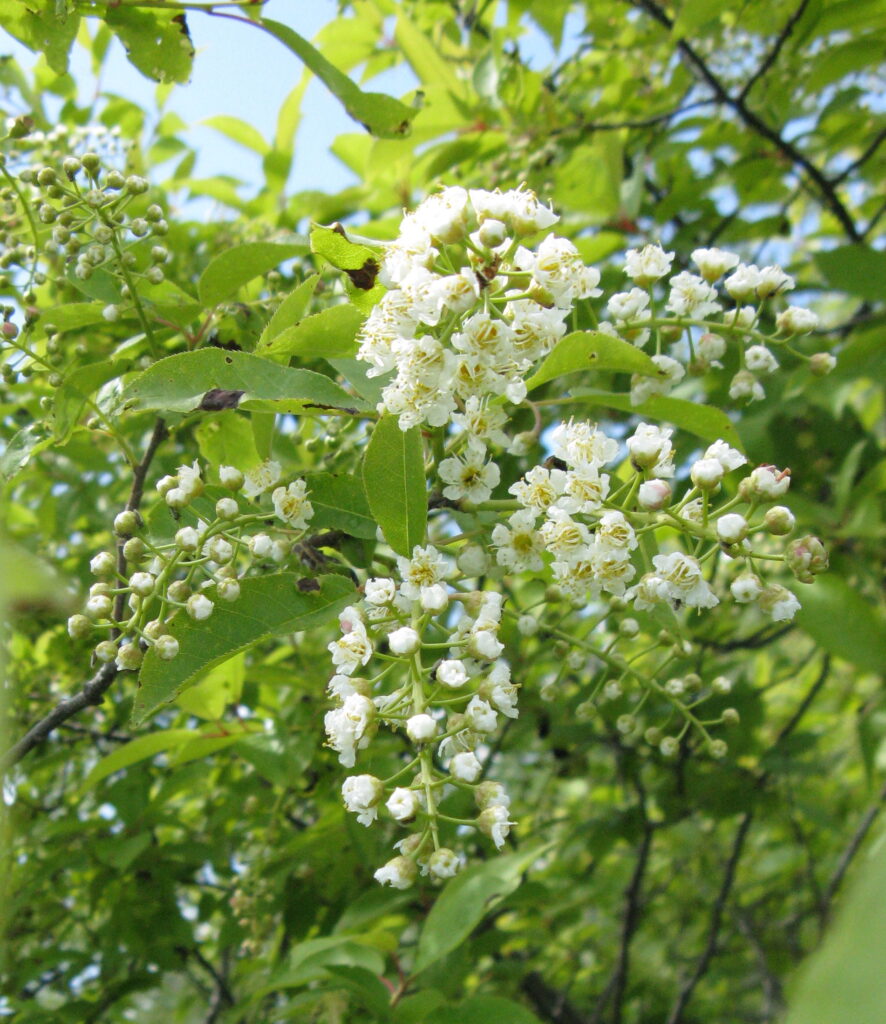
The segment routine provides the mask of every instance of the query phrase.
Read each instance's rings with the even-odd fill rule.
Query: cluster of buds
[[[113,520],[119,552],[101,551],[92,558],[89,571],[98,579],[91,587],[83,612],[68,619],[68,634],[77,639],[92,636],[97,627],[112,635],[95,646],[94,657],[101,662],[115,661],[119,670],[138,670],[149,647],[163,660],[172,660],[180,651],[171,627],[180,614],[198,622],[210,618],[217,602],[230,603],[239,599],[243,577],[283,565],[314,514],[303,479],[274,489],[270,499],[280,527],[267,532],[268,513],[245,505],[238,496],[258,498],[280,477],[280,466],[267,462],[245,474],[231,466],[219,467],[219,482],[231,493],[203,506],[193,504],[204,495],[205,485],[197,462],[159,480],[157,490],[177,519],[190,506],[189,524],[179,526],[170,541],[160,542],[149,538],[138,513],[127,508]]]
[[[345,767],[353,768],[382,725],[402,735],[410,750],[394,775],[383,780],[367,773],[347,777],[341,789],[346,807],[367,827],[382,814],[411,831],[394,845],[399,854],[378,870],[375,876],[381,883],[407,889],[420,872],[437,881],[457,873],[464,858],[440,838],[444,829],[467,825],[487,835],[500,850],[513,824],[508,815],[509,798],[501,784],[484,780],[484,747],[499,727],[499,716],[517,718],[516,690],[499,636],[502,615],[502,595],[495,591],[456,590],[451,584],[456,571],[434,546],[416,547],[410,558],[397,558],[398,578],[371,578],[365,583],[363,601],[340,613],[341,636],[328,645],[335,670],[328,688],[337,705],[324,718],[328,741]],[[454,788],[472,793],[477,817],[458,819],[441,813],[440,803]]]

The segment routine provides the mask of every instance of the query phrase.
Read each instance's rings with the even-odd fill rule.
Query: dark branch
[[[847,871],[875,820],[881,811],[886,800],[886,783],[877,795],[874,803],[868,808],[839,859],[837,866],[825,889],[822,900],[825,916],[830,914],[834,898],[842,883]]]
[[[877,150],[886,139],[886,128],[880,130],[860,156],[854,161],[837,176],[832,179],[832,184],[836,185],[840,183],[848,177],[868,160]]]
[[[732,96],[704,59],[688,41],[682,39],[677,42],[677,49],[698,78],[708,86],[717,100],[734,111],[747,127],[772,143],[796,166],[802,169],[816,187],[823,201],[840,223],[848,238],[858,243],[863,238],[852,217],[838,196],[832,183],[816,165],[801,151],[748,107],[743,96]],[[674,22],[654,0],[626,0],[633,6],[644,10],[660,24],[670,32]]]
[[[784,45],[792,33],[794,28],[803,15],[810,0],[801,0],[800,4],[788,20],[770,50],[761,63],[756,72],[752,75],[739,95],[738,101],[743,102],[758,81],[768,73],[778,58]]]
[[[56,728],[88,706],[101,704],[107,691],[117,676],[118,670],[113,661],[103,665],[83,686],[80,692],[72,697],[63,699],[54,709],[32,728],[0,758],[0,772],[5,772],[19,761],[32,749],[44,741]],[[165,423],[162,419],[157,419],[142,460],[133,468],[133,482],[125,509],[138,511],[143,497],[145,481],[154,455],[167,434]],[[114,618],[119,621],[123,616],[125,595],[119,594],[115,600]],[[124,575],[126,568],[121,541],[118,545],[118,570]],[[119,636],[119,630],[114,629],[112,635]]]
[[[688,1004],[697,985],[706,972],[717,950],[718,938],[724,910],[734,883],[738,865],[753,818],[753,812],[748,812],[743,815],[733,840],[732,847],[717,897],[712,910],[708,927],[706,943],[692,973],[682,986],[667,1018],[666,1024],[678,1024],[682,1019],[683,1012]]]

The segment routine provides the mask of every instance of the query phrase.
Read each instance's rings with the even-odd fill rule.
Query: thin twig
[[[838,175],[831,179],[833,185],[839,184],[854,172],[872,156],[873,156],[879,147],[886,139],[886,127],[876,134],[868,146],[856,160],[851,163]]]
[[[56,728],[88,706],[101,704],[107,691],[117,676],[118,670],[114,661],[103,664],[75,696],[61,700],[54,709],[32,728],[0,758],[0,773],[5,773],[31,750],[45,740]],[[133,468],[133,480],[126,509],[137,511],[142,501],[146,477],[155,454],[166,435],[166,428],[163,419],[157,419],[142,460]],[[122,617],[125,598],[125,594],[119,594],[115,603],[114,617],[118,620]],[[118,569],[124,573],[126,566],[121,543],[118,547]],[[113,635],[119,635],[119,630],[114,629]]]
[[[748,81],[739,95],[738,100],[742,103],[759,80],[768,73],[778,58],[784,45],[792,33],[794,28],[806,10],[809,0],[801,0],[800,4],[788,20],[770,50],[761,63],[757,70]]]

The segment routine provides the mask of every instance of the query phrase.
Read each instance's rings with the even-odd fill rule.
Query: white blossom
[[[346,778],[342,786],[342,794],[347,811],[357,814],[357,821],[367,827],[377,818],[378,813],[377,806],[384,792],[384,788],[382,782],[372,775],[365,774]]]

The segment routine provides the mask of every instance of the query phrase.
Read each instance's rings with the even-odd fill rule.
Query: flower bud
[[[768,532],[774,536],[785,536],[791,533],[795,526],[795,518],[791,510],[784,506],[773,506],[766,513],[764,517],[764,524]]]
[[[468,679],[467,673],[464,664],[460,660],[452,659],[448,659],[440,662],[436,669],[435,676],[437,682],[445,686],[452,688],[458,688],[464,685]]]
[[[165,503],[171,508],[183,508],[189,503],[190,499],[187,493],[181,488],[176,486],[167,491],[164,496]]]
[[[215,508],[215,512],[217,517],[222,520],[233,520],[239,513],[239,507],[235,499],[231,498],[222,498],[217,501]]]
[[[740,721],[740,715],[737,709],[733,707],[728,707],[722,711],[722,720],[725,725],[737,725]]]
[[[217,535],[209,539],[203,547],[203,554],[218,564],[226,564],[232,560],[234,552],[233,546],[222,536]]]
[[[771,501],[780,497],[786,493],[790,484],[790,469],[780,470],[770,465],[762,465],[755,468],[742,484],[747,486],[752,497],[758,500]]]
[[[414,861],[406,856],[399,856],[390,860],[374,873],[374,878],[382,885],[386,884],[401,890],[409,888],[415,881],[418,869]]]
[[[666,758],[671,758],[676,756],[679,750],[679,741],[674,737],[668,736],[661,740],[659,747],[661,755]]]
[[[91,573],[98,577],[108,577],[113,575],[116,570],[116,559],[113,554],[107,551],[102,551],[95,555],[90,561],[89,565]]]
[[[412,742],[418,744],[426,742],[430,740],[435,736],[437,729],[436,723],[430,715],[422,713],[410,717],[406,723],[406,728],[407,734]]]
[[[727,545],[736,544],[745,539],[748,533],[748,523],[744,517],[735,513],[729,513],[719,518],[716,523],[717,536],[720,542]]]
[[[226,602],[231,603],[239,599],[241,591],[239,580],[230,578],[219,580],[216,590],[218,598]]]
[[[396,655],[403,656],[408,656],[414,653],[420,646],[420,637],[416,630],[410,627],[402,627],[394,631],[388,636],[388,641],[391,652]]]
[[[461,865],[458,856],[450,849],[443,847],[433,852],[428,860],[428,870],[431,877],[441,880],[453,877],[458,871]]]
[[[118,648],[114,641],[106,640],[99,643],[94,650],[94,656],[97,661],[104,663],[108,663],[115,660]]]
[[[214,607],[212,601],[202,594],[193,594],[187,599],[186,606],[187,614],[196,621],[202,621],[208,618],[212,613]]]
[[[93,624],[85,615],[79,614],[74,614],[67,621],[67,629],[69,636],[73,639],[82,639],[88,636],[92,632]]]
[[[730,585],[730,591],[734,600],[739,603],[748,603],[756,599],[762,591],[762,584],[759,578],[755,574],[749,573],[744,573],[735,578]]]
[[[690,476],[694,485],[702,490],[713,491],[718,487],[722,481],[725,471],[721,461],[715,458],[704,458],[695,462],[691,468]]]
[[[122,536],[128,536],[133,534],[139,529],[140,521],[138,514],[135,510],[127,509],[118,513],[114,520],[114,530],[117,535]]]
[[[222,465],[219,469],[219,478],[222,485],[232,491],[236,491],[243,487],[244,481],[244,477],[242,472],[234,467],[226,465]]]
[[[97,595],[88,599],[85,606],[85,614],[91,619],[95,620],[107,618],[111,615],[113,605],[110,597],[105,595]]]
[[[469,783],[475,783],[482,771],[482,764],[472,750],[453,755],[449,765],[449,770],[454,778]]]
[[[488,569],[488,558],[484,549],[480,545],[472,544],[462,548],[456,559],[456,565],[463,575],[469,578],[474,578],[484,575]]]
[[[625,618],[618,624],[618,632],[620,636],[627,638],[632,638],[639,634],[640,626],[637,620],[633,618]]]
[[[132,671],[136,670],[141,666],[144,656],[144,652],[134,642],[121,645],[116,655],[116,662],[117,668],[121,671]]]
[[[816,537],[808,535],[788,543],[785,555],[785,562],[799,581],[805,583],[812,583],[815,576],[827,571],[829,562],[827,552],[820,540]]]
[[[723,740],[715,739],[709,743],[708,751],[713,758],[720,759],[724,758],[728,752],[728,746]]]
[[[131,591],[139,596],[145,597],[153,593],[156,581],[154,576],[147,572],[137,572],[132,575],[129,580],[129,586]]]
[[[272,554],[273,542],[270,536],[263,533],[259,533],[250,538],[248,545],[252,555],[256,558],[267,558]]]
[[[667,506],[670,502],[672,494],[672,487],[667,481],[660,479],[653,479],[640,484],[637,494],[638,505],[643,509],[649,511],[657,511]]]
[[[191,594],[191,590],[188,584],[183,580],[175,580],[167,587],[167,594],[170,600],[181,603],[186,601]]]
[[[769,615],[773,621],[791,621],[801,605],[795,595],[779,584],[771,584],[762,591],[757,600],[758,605],[763,612]]]
[[[711,688],[714,693],[724,695],[730,693],[732,689],[732,682],[728,677],[721,675],[714,678],[711,682]]]
[[[395,820],[402,823],[406,823],[414,820],[420,808],[419,798],[413,790],[403,787],[397,787],[392,792],[385,806]]]
[[[156,487],[158,494],[163,498],[172,489],[177,486],[178,481],[176,476],[172,475],[165,475],[157,482]]]
[[[188,553],[196,553],[200,546],[200,535],[197,529],[189,526],[179,529],[176,533],[174,539],[177,547],[182,551]]]
[[[826,352],[817,352],[810,359],[810,371],[816,377],[823,377],[829,374],[836,366],[837,362],[836,358],[831,354]]]

